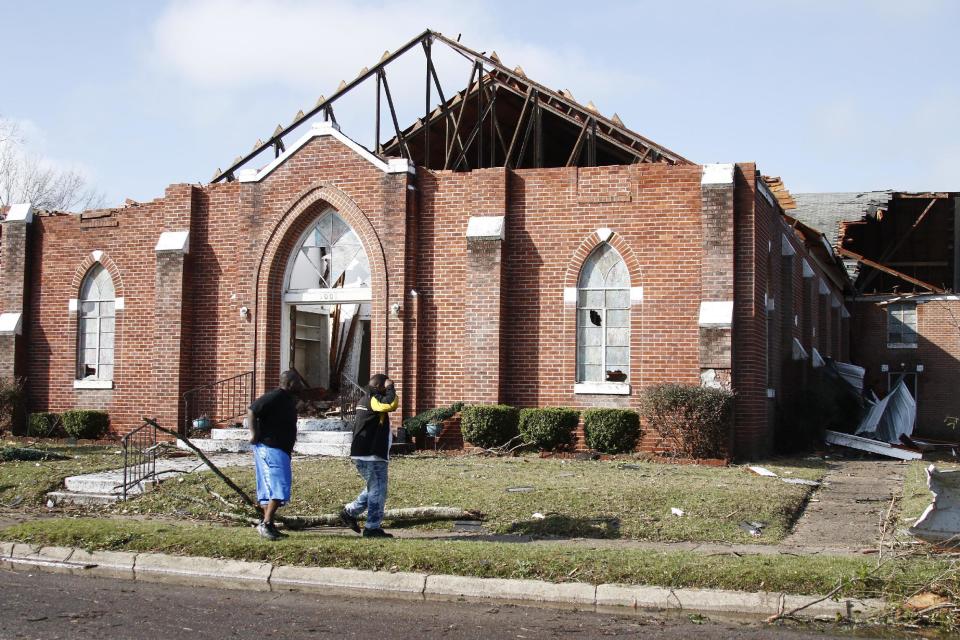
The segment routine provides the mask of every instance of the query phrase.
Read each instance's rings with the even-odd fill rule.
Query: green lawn
[[[759,477],[741,467],[722,468],[645,462],[629,459],[618,461],[582,461],[545,459],[529,456],[513,458],[439,457],[422,455],[397,458],[391,462],[388,508],[439,505],[478,510],[486,514],[485,526],[493,532],[602,538],[622,538],[657,541],[703,541],[776,543],[785,536],[809,495],[811,487],[785,484],[777,479]],[[359,478],[349,461],[340,459],[295,459],[293,499],[283,513],[306,515],[336,512],[362,488]],[[160,514],[211,518],[225,506],[212,499],[202,484],[227,497],[230,491],[210,473],[165,483],[156,492],[114,508],[127,513]],[[787,460],[765,465],[783,476],[819,480],[825,469],[819,461]],[[231,468],[224,471],[249,493],[254,493],[253,471],[248,468]],[[767,522],[763,535],[755,539],[738,527],[743,520]],[[432,523],[423,527],[449,528],[451,523]],[[533,487],[530,492],[509,492],[514,487]],[[674,507],[684,511],[682,518],[671,514]],[[534,519],[533,513],[544,514],[544,519]]]
[[[46,493],[60,488],[64,479],[69,476],[123,467],[123,456],[119,453],[119,446],[82,446],[39,443],[26,445],[22,442],[0,441],[0,448],[9,447],[26,447],[70,458],[66,460],[23,461],[0,461],[0,506],[14,504],[21,507],[39,506],[45,502]]]
[[[260,539],[252,528],[99,518],[40,519],[0,530],[1,540],[108,550],[151,551],[309,566],[323,566],[491,577],[541,579],[557,582],[619,583],[814,594],[826,593],[845,580],[850,582],[840,595],[893,597],[907,593],[942,574],[947,563],[934,559],[912,559],[892,563],[873,574],[876,558],[778,555],[750,556],[696,554],[692,552],[661,552],[631,549],[616,550],[575,547],[548,542],[535,544],[424,540],[375,540],[294,531],[289,538],[273,543]]]

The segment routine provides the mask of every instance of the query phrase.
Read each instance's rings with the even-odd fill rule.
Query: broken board
[[[921,458],[923,453],[892,445],[879,441],[849,434],[826,430],[825,441],[830,444],[843,446],[903,460],[916,460]]]

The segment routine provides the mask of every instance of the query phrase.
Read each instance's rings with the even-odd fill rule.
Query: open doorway
[[[370,378],[370,303],[311,304],[289,304],[292,342],[289,360],[293,366],[304,378],[311,389],[339,391],[345,380],[361,385]]]

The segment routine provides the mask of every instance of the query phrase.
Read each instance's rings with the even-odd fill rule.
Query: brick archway
[[[281,346],[282,300],[286,270],[289,257],[298,241],[308,228],[328,207],[332,207],[359,237],[370,264],[372,294],[371,307],[371,369],[380,369],[386,361],[387,330],[386,303],[389,294],[384,250],[376,231],[364,212],[349,196],[329,182],[319,182],[300,194],[267,237],[256,277],[255,363],[257,392],[261,393],[271,386],[279,375]]]
[[[124,297],[124,288],[123,283],[119,269],[114,261],[105,252],[99,251],[87,255],[75,271],[71,283],[71,290],[75,295],[79,296],[81,287],[84,279],[91,268],[98,264],[102,265],[110,275],[113,281],[115,292],[115,297],[120,298]]]
[[[596,248],[605,243],[611,245],[622,257],[629,273],[632,287],[642,286],[642,270],[639,261],[628,243],[617,232],[611,232],[610,238],[604,239],[596,232],[592,232],[588,237],[584,238],[569,260],[564,279],[564,288],[578,287],[579,276],[586,261]]]

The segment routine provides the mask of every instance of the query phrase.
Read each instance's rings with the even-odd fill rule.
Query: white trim
[[[91,256],[95,262],[100,262],[104,252],[100,250],[96,250],[91,253]]]
[[[706,164],[702,166],[703,171],[701,181],[702,185],[732,184],[734,179],[734,165],[730,163],[724,163],[720,164]]]
[[[841,306],[841,318],[846,319],[851,317],[851,315],[845,306]]]
[[[781,256],[791,256],[795,255],[796,251],[788,239],[786,235],[781,235]]]
[[[577,294],[578,290],[577,287],[565,287],[563,290],[563,297],[564,303],[569,304],[576,304],[577,300]]]
[[[177,252],[185,254],[189,253],[189,231],[165,231],[160,234],[155,250],[157,252]]]
[[[776,304],[774,296],[769,296],[765,293],[765,305],[767,313],[776,311]]]
[[[797,360],[806,360],[810,357],[809,354],[802,344],[798,339],[794,337],[793,339],[792,352],[792,359],[796,361]]]
[[[804,258],[802,261],[802,272],[803,278],[810,278],[814,276],[814,272],[808,261]]]
[[[116,297],[114,301],[115,305],[115,311],[120,311],[125,309],[125,301],[124,297]]]
[[[491,239],[504,240],[505,236],[505,216],[470,216],[466,233],[466,238],[483,239]]]
[[[818,368],[826,365],[826,363],[817,348],[813,347],[811,351],[811,360],[813,368]]]
[[[630,300],[631,306],[635,304],[642,304],[644,299],[644,291],[642,286],[636,287],[630,287]]]
[[[819,285],[819,291],[820,295],[828,295],[830,292],[829,288],[824,280],[820,278]]]
[[[337,125],[331,122],[319,122],[313,124],[310,130],[273,161],[260,170],[253,170],[240,172],[237,177],[239,182],[244,183],[261,181],[291,157],[301,148],[315,138],[329,136],[337,140],[382,171],[389,174],[404,173],[416,174],[414,165],[405,159],[392,158],[385,162],[357,143],[342,133]]]
[[[601,242],[606,242],[613,236],[613,232],[610,228],[602,227],[603,228],[598,228],[595,232]]]
[[[771,399],[776,397],[776,390],[773,388],[767,388],[766,391],[766,397]]]
[[[7,312],[0,314],[0,335],[20,335],[22,332],[22,312]]]
[[[629,395],[631,392],[631,385],[623,382],[582,382],[574,384],[574,393],[580,395]]]
[[[839,308],[841,305],[840,301],[838,300],[836,296],[831,296],[831,304],[832,308]]]
[[[284,293],[283,302],[288,304],[309,303],[366,303],[372,301],[372,289],[368,287],[351,288],[315,289]]]
[[[79,300],[75,298],[71,298],[68,302],[68,313],[77,313],[79,308]]]
[[[756,181],[758,185],[758,190],[768,202],[772,206],[776,206],[776,200],[772,193],[762,178],[760,178]]]
[[[918,344],[916,343],[887,343],[887,349],[918,349]]]
[[[820,238],[829,255],[833,258],[835,255],[834,248],[829,242],[824,235],[821,235]]]
[[[34,213],[33,208],[31,203],[27,202],[10,205],[10,207],[3,222],[22,222],[28,224],[33,221]]]
[[[733,300],[727,301],[702,301],[700,305],[698,325],[702,327],[728,327],[732,326],[733,305]]]
[[[78,389],[98,390],[113,389],[115,383],[111,380],[73,380],[73,388]]]

